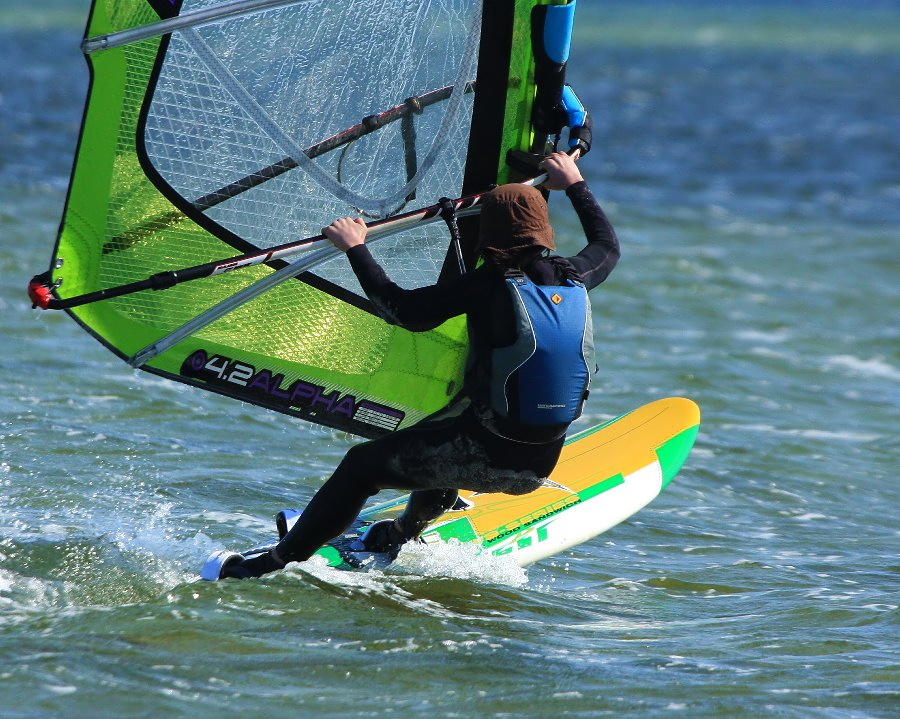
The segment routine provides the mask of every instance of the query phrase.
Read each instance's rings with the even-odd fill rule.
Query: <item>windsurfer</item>
[[[306,560],[322,545],[343,533],[351,525],[369,498],[387,487],[413,492],[404,513],[396,520],[374,523],[360,539],[359,550],[396,555],[403,543],[417,537],[427,525],[455,503],[458,489],[523,495],[540,487],[558,462],[568,425],[580,412],[588,379],[565,370],[560,382],[566,395],[577,397],[574,410],[548,424],[523,421],[508,381],[520,362],[500,372],[502,349],[514,346],[530,320],[526,303],[520,308],[506,280],[512,276],[541,287],[553,286],[551,302],[559,303],[566,287],[594,288],[606,279],[619,259],[619,244],[613,229],[570,155],[556,152],[543,160],[542,167],[547,173],[546,189],[566,192],[579,218],[588,242],[578,254],[567,258],[549,256],[555,247],[545,199],[537,189],[521,184],[502,185],[489,193],[483,201],[478,250],[485,261],[476,269],[445,283],[407,290],[393,283],[365,246],[366,226],[361,219],[339,218],[324,233],[346,255],[366,294],[384,320],[415,332],[432,329],[452,317],[465,314],[471,339],[464,391],[446,409],[416,425],[352,447],[328,481],[320,488],[288,534],[268,553],[224,565],[222,577],[249,578],[282,568],[287,562]],[[589,304],[583,322],[567,323],[571,342],[592,348]],[[586,351],[581,359],[586,365],[592,352]]]

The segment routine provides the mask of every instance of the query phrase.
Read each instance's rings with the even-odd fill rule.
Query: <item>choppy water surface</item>
[[[683,473],[653,505],[606,535],[527,571],[463,552],[410,552],[388,573],[346,574],[311,564],[258,582],[202,584],[192,581],[199,563],[212,548],[244,546],[268,531],[273,511],[306,501],[352,441],[342,435],[133,372],[61,315],[31,312],[23,291],[29,276],[46,267],[63,202],[88,76],[78,50],[86,6],[60,0],[24,8],[2,0],[3,75],[0,79],[0,322],[0,674],[4,717],[245,716],[605,716],[888,717],[898,707],[898,464],[900,227],[900,5],[895,2],[630,3],[582,2],[570,79],[596,115],[597,143],[583,168],[620,232],[625,257],[611,280],[594,295],[601,374],[584,425],[667,395],[690,395],[704,410],[703,431]],[[578,226],[558,198],[554,210],[564,251],[578,243]]]

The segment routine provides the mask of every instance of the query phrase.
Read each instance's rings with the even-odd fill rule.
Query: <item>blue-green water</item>
[[[291,570],[257,582],[198,584],[192,575],[211,548],[244,546],[268,532],[273,511],[305,502],[352,442],[348,437],[133,372],[61,315],[31,311],[23,290],[29,277],[46,267],[63,203],[88,77],[78,50],[86,4],[59,0],[23,6],[2,0],[0,102],[0,678],[3,717],[499,716],[889,717],[900,707],[898,421],[900,414],[900,2],[582,2],[570,78],[597,118],[596,148],[582,166],[621,234],[624,260],[594,300],[602,371],[582,424],[592,423],[664,395],[690,395],[704,410],[704,426],[684,472],[651,506],[604,536],[526,571],[466,555],[415,555],[387,574],[338,574],[319,567]],[[576,247],[578,228],[559,200],[554,209],[564,249]]]

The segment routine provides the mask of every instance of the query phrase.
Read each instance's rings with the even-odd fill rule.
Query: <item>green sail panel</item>
[[[505,153],[531,145],[530,105],[535,93],[529,17],[536,5],[565,3],[536,0],[368,0],[228,3],[156,0],[108,0],[92,4],[84,45],[92,79],[66,207],[51,265],[56,298],[64,299],[316,235],[337,216],[387,217],[509,181]],[[243,304],[141,365],[149,372],[366,437],[409,426],[444,406],[461,387],[467,344],[464,318],[455,318],[430,332],[414,333],[388,325],[375,314],[343,256],[337,256]],[[66,310],[92,335],[124,360],[283,266],[280,260],[183,283],[161,291],[143,291]],[[447,228],[439,223],[410,229],[372,244],[372,251],[399,285],[413,289],[460,272]],[[460,220],[469,261],[478,218]]]

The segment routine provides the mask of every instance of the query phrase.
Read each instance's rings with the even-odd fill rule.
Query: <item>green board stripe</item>
[[[661,489],[665,489],[678,473],[688,456],[693,446],[699,430],[699,424],[683,431],[656,449],[656,453],[659,459],[663,477]]]
[[[582,502],[595,497],[623,484],[625,480],[623,475],[619,474],[589,487],[579,493],[579,497]]]
[[[464,516],[442,525],[435,530],[442,541],[446,541],[454,539],[464,543],[469,542],[476,541],[478,536],[469,520]]]

